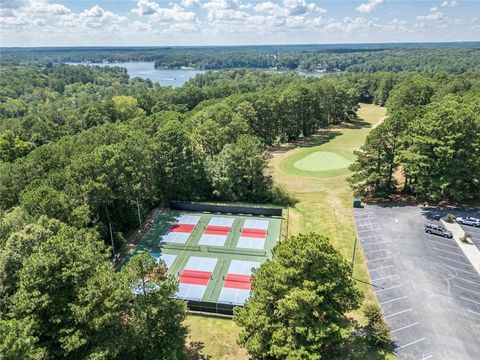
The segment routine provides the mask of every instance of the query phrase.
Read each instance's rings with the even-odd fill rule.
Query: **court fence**
[[[214,302],[210,302],[197,300],[192,300],[188,299],[187,302],[188,308],[192,311],[210,313],[233,316],[233,307],[238,306],[231,303]]]
[[[267,216],[282,216],[282,207],[256,207],[250,206],[230,205],[226,205],[203,203],[198,202],[176,201],[170,201],[170,210],[189,211],[202,212],[219,213],[242,214],[256,215]]]

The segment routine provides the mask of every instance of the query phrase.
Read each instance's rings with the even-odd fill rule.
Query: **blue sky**
[[[7,46],[144,45],[207,45],[341,43],[384,42],[480,41],[480,0],[436,0],[432,1],[414,0],[362,0],[358,1],[336,0],[327,1],[311,0],[74,0],[0,0],[0,46]]]

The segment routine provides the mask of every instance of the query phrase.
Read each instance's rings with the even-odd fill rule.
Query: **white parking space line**
[[[440,256],[440,255],[437,257],[444,259],[455,262],[460,264],[465,265],[471,266],[471,264],[462,262],[448,258],[449,257]]]
[[[376,261],[385,260],[391,258],[391,256],[386,256],[388,257],[384,257],[376,259],[368,260],[367,258],[367,262],[371,263],[372,262]]]
[[[379,268],[371,269],[368,270],[370,271],[376,271],[385,269],[395,267],[395,265],[387,265],[389,266],[384,266]]]
[[[480,286],[480,283],[478,282],[466,279],[456,276],[454,278],[458,279],[462,281],[468,282],[473,284],[478,285]]]
[[[400,287],[401,287],[404,285],[402,284],[398,285],[392,286],[391,287],[385,288],[378,290],[376,290],[376,293],[383,291],[385,291]]]
[[[399,276],[398,274],[393,274],[395,275],[391,275],[387,276],[374,279],[371,280],[372,282],[375,281],[386,279]]]
[[[388,249],[380,249],[378,250],[374,250],[366,252],[364,252],[364,255],[370,254],[382,251],[388,251]]]
[[[376,237],[381,238],[381,235],[379,234],[377,235],[368,235],[364,236],[360,235],[360,238],[363,240]]]
[[[429,359],[433,357],[433,355],[429,355],[427,356],[422,358],[421,360],[425,360]]]
[[[403,330],[409,328],[418,324],[418,322],[416,322],[409,325],[405,326],[402,327],[391,331],[392,333]]]
[[[381,305],[382,305],[393,302],[407,298],[408,298],[408,294],[407,296],[397,297],[399,298],[392,299],[382,302],[378,303]]]
[[[368,246],[380,244],[386,243],[390,243],[390,241],[381,241],[372,243],[364,244],[364,246]]]
[[[446,250],[440,249],[436,247],[434,247],[434,249],[440,251],[455,255],[463,258],[466,257],[462,254],[457,253]]]
[[[480,295],[480,292],[475,291],[467,288],[462,287],[458,285],[454,284],[454,287],[456,287],[464,290],[467,291]]]
[[[467,311],[476,315],[480,316],[480,313],[467,309]]]
[[[468,271],[461,269],[448,265],[444,265],[444,266],[455,270],[456,271],[457,271],[473,275],[476,275],[476,273],[469,271]]]
[[[417,343],[425,340],[425,337],[424,337],[420,339],[419,339],[404,345],[399,347],[395,348],[395,350],[399,350],[407,347]]]
[[[399,311],[399,312],[384,316],[384,318],[388,318],[398,315],[408,312],[412,311],[413,309],[414,308],[410,308],[405,310]]]
[[[431,240],[429,240],[429,241],[438,245],[449,247],[456,249],[460,249],[459,248],[458,246],[449,245],[442,243]]]
[[[465,300],[469,301],[478,305],[480,305],[480,302],[474,300],[461,296],[459,297]]]

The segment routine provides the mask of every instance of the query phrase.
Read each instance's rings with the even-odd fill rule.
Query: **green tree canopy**
[[[273,250],[273,259],[266,262],[253,275],[253,294],[246,304],[244,308],[236,308],[235,321],[241,327],[240,342],[253,357],[261,359],[328,359],[329,348],[341,341],[349,328],[346,313],[359,307],[363,297],[350,276],[351,266],[333,246],[326,237],[313,233],[305,235],[297,235],[279,243]]]

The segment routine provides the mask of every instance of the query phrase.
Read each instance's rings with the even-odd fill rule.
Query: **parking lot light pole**
[[[352,263],[351,276],[353,277],[354,268],[355,254],[356,250],[357,238],[355,237],[354,241],[353,252],[352,259]]]

